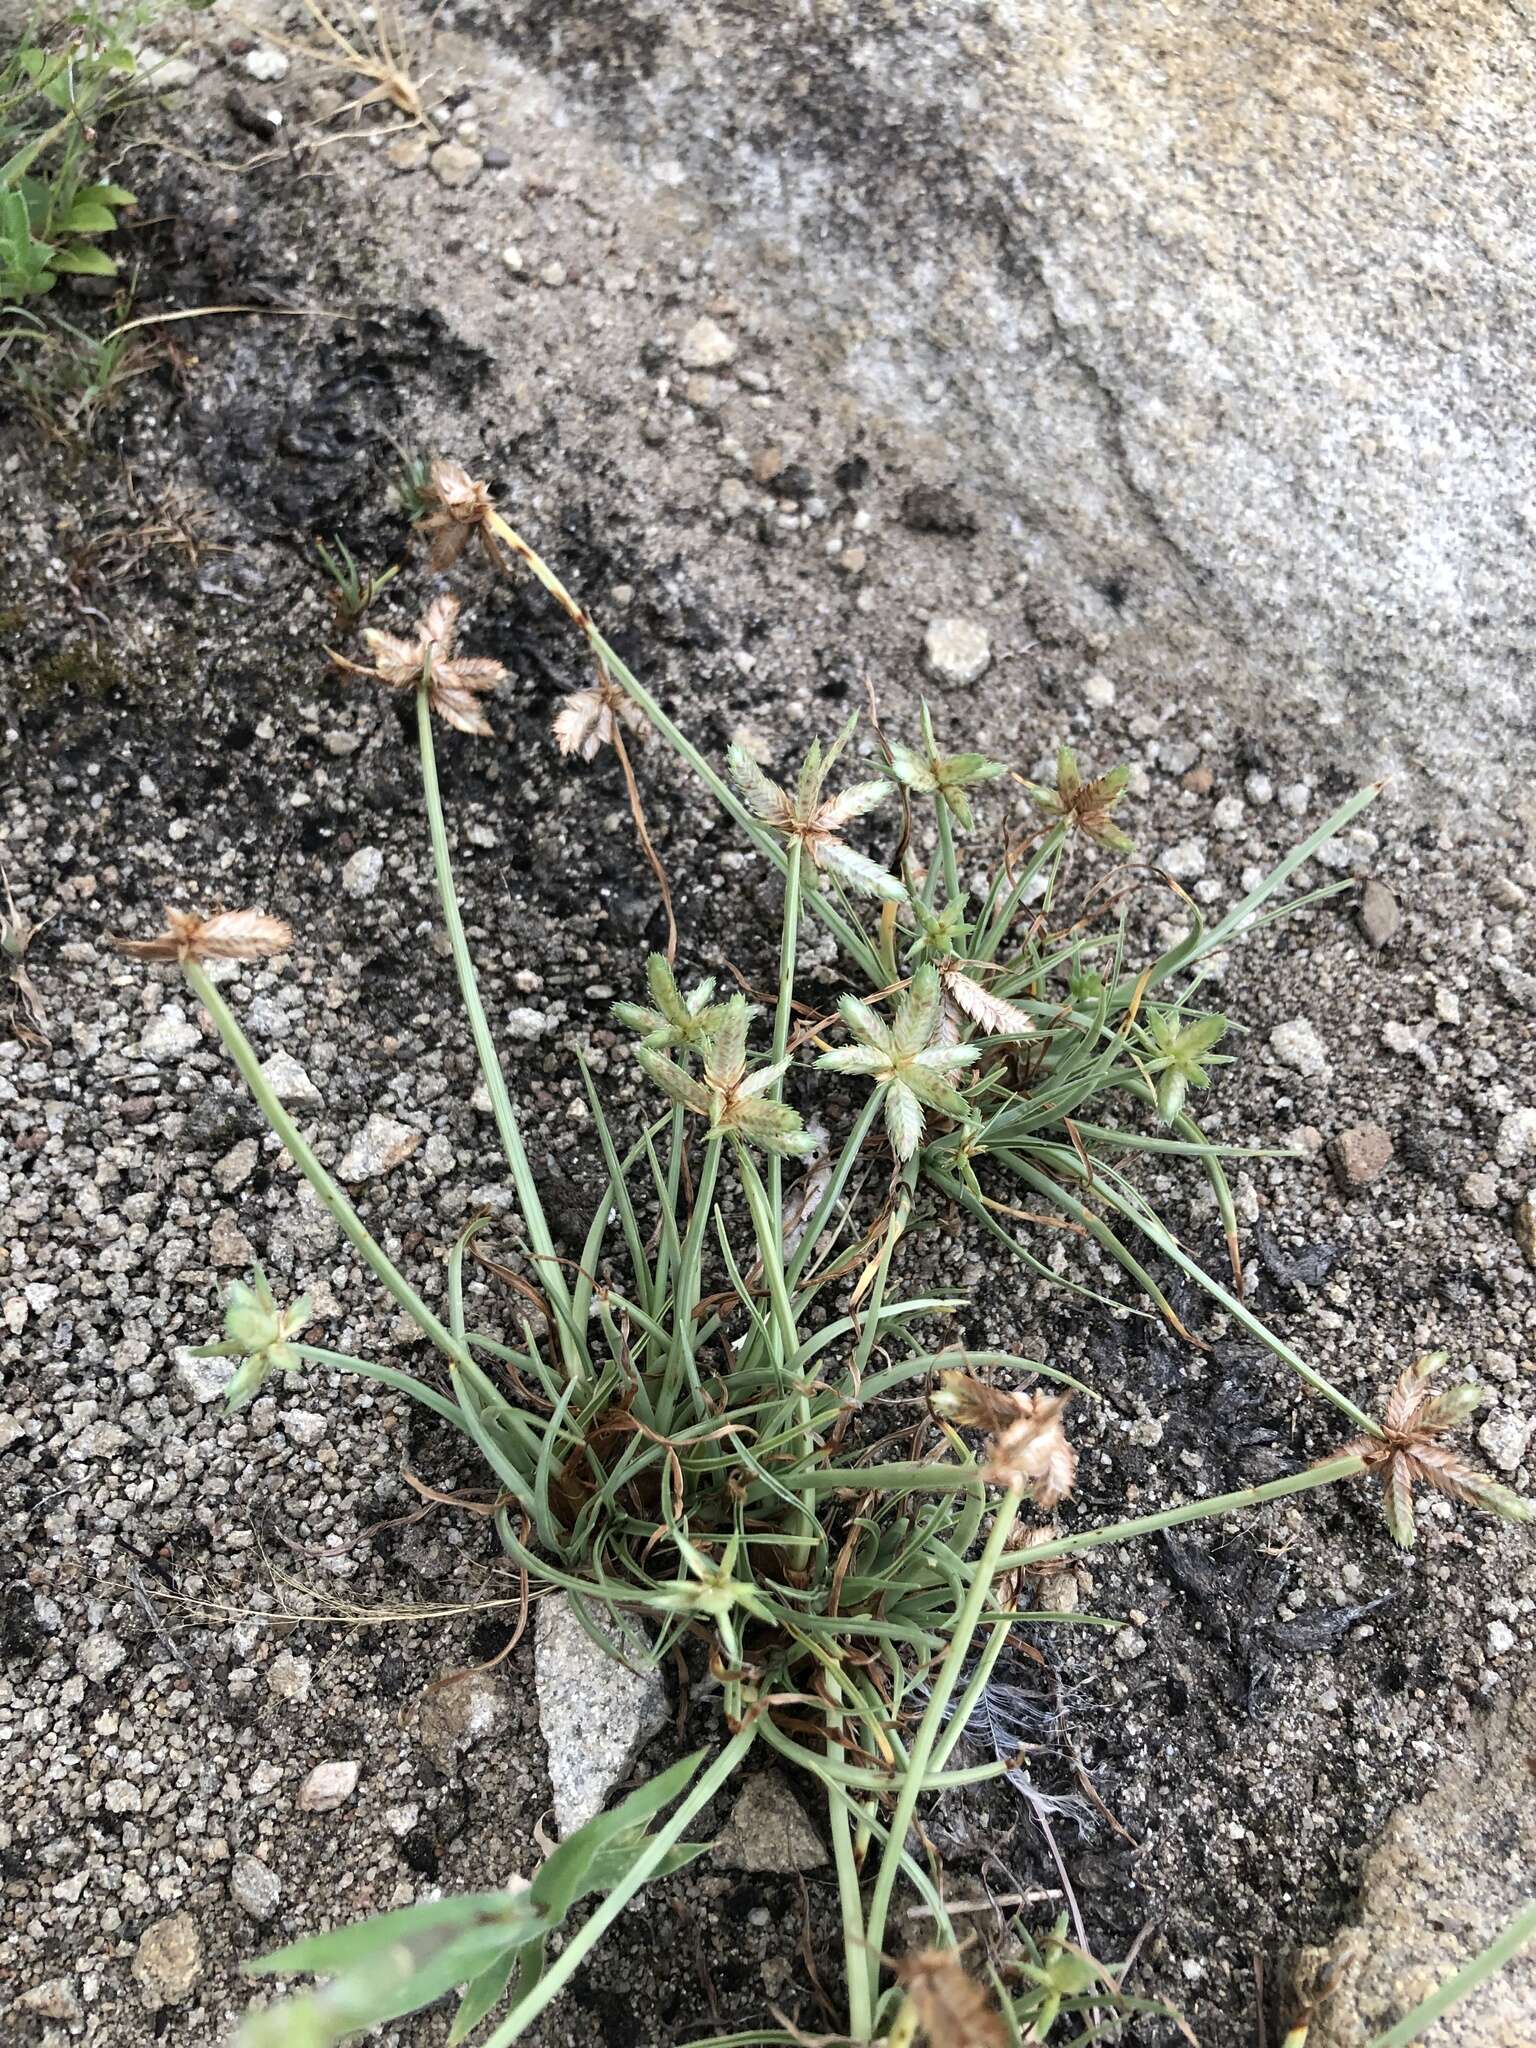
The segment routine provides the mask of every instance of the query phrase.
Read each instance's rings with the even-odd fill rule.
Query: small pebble
[[[704,316],[694,323],[683,337],[679,353],[681,363],[685,368],[703,371],[719,369],[731,363],[737,355],[737,343],[713,319]]]
[[[192,1914],[183,1912],[150,1924],[141,1938],[133,1958],[132,1971],[142,1993],[145,2006],[151,2011],[186,2001],[200,1980],[204,1969],[201,1935]]]
[[[337,1760],[317,1764],[303,1780],[298,1793],[298,1805],[301,1811],[312,1813],[328,1812],[344,1804],[355,1791],[360,1775],[360,1763],[349,1760]]]
[[[338,1176],[343,1182],[357,1182],[383,1176],[407,1160],[422,1142],[421,1133],[387,1116],[376,1114],[368,1119],[362,1131],[353,1141],[337,1170]]]
[[[927,625],[924,641],[924,658],[928,674],[937,681],[957,686],[966,686],[979,680],[989,667],[992,656],[990,637],[985,627],[975,621],[954,617],[935,617]]]
[[[254,1921],[264,1924],[276,1912],[281,1896],[281,1884],[276,1874],[258,1857],[247,1854],[235,1859],[230,1878],[230,1893],[236,1904]]]
[[[430,169],[444,187],[451,190],[460,190],[471,184],[483,168],[484,160],[479,151],[459,141],[451,141],[443,144],[431,153]]]
[[[341,877],[343,890],[350,897],[360,899],[370,897],[377,888],[384,872],[384,855],[378,847],[366,846],[357,850],[345,863]]]
[[[200,1031],[180,1004],[164,1005],[157,1015],[145,1028],[141,1036],[139,1050],[143,1056],[158,1063],[174,1061],[197,1049],[202,1043]]]
[[[1294,1018],[1278,1025],[1271,1031],[1269,1039],[1270,1048],[1281,1063],[1306,1077],[1319,1077],[1330,1071],[1326,1051],[1312,1022],[1305,1018]]]
[[[289,57],[283,51],[267,46],[258,46],[247,53],[244,59],[244,69],[251,78],[261,83],[277,83],[287,76],[290,64]]]
[[[1381,950],[1397,935],[1401,921],[1401,912],[1396,898],[1390,890],[1374,879],[1367,879],[1362,887],[1357,912],[1358,923],[1363,934],[1374,950]]]
[[[1347,1128],[1336,1136],[1329,1145],[1329,1158],[1336,1182],[1345,1191],[1368,1185],[1382,1174],[1393,1158],[1393,1143],[1389,1132],[1378,1123],[1366,1123]]]
[[[1164,850],[1160,866],[1176,881],[1193,881],[1204,875],[1206,868],[1206,850],[1204,841],[1196,837],[1189,837]]]

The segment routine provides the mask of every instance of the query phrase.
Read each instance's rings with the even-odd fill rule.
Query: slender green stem
[[[1242,1489],[1045,1542],[1004,1556],[1000,1566],[1004,1570],[1038,1566],[1060,1557],[1129,1540],[1211,1516],[1239,1511],[1357,1476],[1367,1468],[1363,1455],[1351,1453],[1262,1485]]]
[[[936,791],[935,802],[940,856],[946,903],[952,904],[958,901],[960,890],[952,821],[948,804],[942,790]]]
[[[429,1339],[457,1365],[474,1367],[468,1350],[430,1310],[362,1223],[350,1201],[323,1167],[287,1110],[281,1105],[261,1070],[261,1063],[240,1026],[199,962],[188,958],[182,965],[188,986],[210,1016],[225,1047],[261,1111],[306,1179],[368,1268]]]
[[[712,1136],[705,1143],[689,1228],[680,1251],[674,1288],[671,1347],[658,1409],[658,1428],[664,1433],[670,1429],[680,1381],[686,1376],[702,1406],[696,1366],[694,1318],[701,1292],[701,1267],[703,1238],[712,1207],[723,1140]]]
[[[1404,2048],[1421,2037],[1432,2024],[1516,1956],[1525,1945],[1536,1938],[1536,1897],[1529,1901],[1501,1935],[1454,1976],[1418,2004],[1395,2025],[1372,2042],[1369,2048]]]
[[[579,1378],[586,1371],[574,1333],[569,1324],[570,1294],[555,1251],[483,1007],[457,901],[436,766],[428,691],[417,693],[418,727],[422,776],[440,904],[479,1063],[533,1253],[537,1280],[554,1305],[552,1320],[568,1374]]]
[[[1011,1496],[998,1509],[953,1626],[944,1659],[932,1681],[928,1703],[911,1748],[890,1824],[889,1837],[877,1871],[867,1922],[868,1953],[866,1967],[871,1997],[877,1992],[886,1922],[899,1869],[902,1849],[934,1751],[944,1729],[946,1711],[996,1575],[1002,1565],[1004,1548],[1017,1520],[1018,1502]]]
[[[485,2043],[483,2048],[508,2048],[555,1998],[636,1893],[650,1880],[696,1815],[704,1809],[748,1755],[756,1736],[756,1726],[750,1723],[735,1734],[677,1808],[670,1820],[655,1833],[629,1866],[622,1881],[607,1896],[567,1944],[532,1990],[516,2005]]]
[[[801,1239],[787,1269],[786,1280],[791,1289],[795,1287],[820,1238],[859,1157],[881,1105],[879,1091],[871,1090],[867,1095],[859,1114],[845,1142],[836,1166],[802,1234]]]
[[[778,987],[772,1038],[771,1062],[775,1064],[785,1059],[792,1019],[801,886],[802,843],[797,837],[788,842],[782,922]],[[782,1201],[782,1159],[776,1153],[769,1158],[769,1192],[773,1215],[780,1215]],[[783,1077],[773,1085],[772,1100],[783,1101]]]
[[[895,1192],[893,1210],[877,1260],[867,1306],[863,1311],[863,1326],[850,1373],[852,1385],[858,1386],[867,1368],[879,1328],[891,1261],[896,1247],[905,1231],[910,1213],[912,1192],[919,1168],[919,1157],[915,1154],[902,1168],[902,1183]]]
[[[467,1435],[471,1435],[463,1412],[458,1405],[411,1375],[352,1356],[296,1341],[290,1347],[294,1354],[306,1362],[326,1369],[354,1374],[404,1394],[418,1401],[457,1427]]]

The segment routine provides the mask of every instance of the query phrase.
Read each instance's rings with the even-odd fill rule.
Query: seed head
[[[636,1054],[647,1075],[676,1103],[708,1119],[712,1133],[749,1142],[777,1155],[798,1156],[814,1151],[816,1142],[795,1110],[767,1095],[791,1065],[787,1059],[749,1072],[746,1041],[751,1011],[739,994],[722,1007],[720,1023],[705,1045],[704,1073],[697,1079],[663,1054],[642,1045]]]
[[[165,911],[166,929],[148,941],[114,938],[111,942],[120,953],[144,961],[179,961],[215,959],[254,961],[286,952],[293,946],[292,928],[285,922],[254,909],[220,912],[206,918],[168,906]]]
[[[614,744],[619,723],[629,728],[638,741],[644,739],[650,731],[649,722],[640,707],[604,673],[594,685],[565,695],[551,730],[562,755],[578,754],[590,762],[605,744]]]
[[[974,826],[966,792],[970,786],[998,778],[1007,772],[1006,765],[977,752],[944,756],[937,746],[929,707],[925,700],[921,706],[922,745],[916,749],[898,741],[887,742],[891,759],[885,771],[895,782],[921,794],[941,794],[959,826],[968,831]]]
[[[495,508],[487,484],[473,479],[461,464],[442,458],[432,460],[429,482],[422,492],[423,501],[431,508],[418,529],[430,537],[429,564],[437,572],[452,566],[478,531],[485,551],[494,563],[500,560],[488,525]]]
[[[1448,1361],[1445,1351],[1422,1355],[1403,1373],[1386,1402],[1381,1436],[1361,1436],[1337,1455],[1357,1455],[1364,1459],[1367,1471],[1381,1479],[1384,1493],[1384,1517],[1393,1539],[1404,1549],[1415,1543],[1414,1484],[1418,1481],[1446,1495],[1512,1522],[1536,1520],[1536,1506],[1508,1488],[1488,1478],[1439,1440],[1469,1418],[1484,1397],[1481,1387],[1464,1381],[1437,1395],[1430,1392],[1429,1381]]]
[[[1118,767],[1091,781],[1084,783],[1072,748],[1064,746],[1059,750],[1055,788],[1031,783],[1026,785],[1035,804],[1107,850],[1126,854],[1133,850],[1132,840],[1113,823],[1110,814],[1124,795],[1130,771]]]
[[[492,734],[479,699],[493,690],[506,675],[503,664],[490,659],[454,655],[460,609],[459,599],[445,593],[433,600],[417,624],[410,640],[373,627],[364,630],[363,639],[374,659],[373,668],[359,666],[332,652],[332,662],[353,673],[366,675],[394,690],[426,690],[430,708],[457,730],[480,737]]]
[[[991,1483],[1029,1496],[1042,1511],[1056,1506],[1071,1491],[1075,1478],[1076,1454],[1066,1435],[1061,1419],[1071,1394],[1012,1392],[994,1388],[962,1370],[942,1372],[940,1388],[930,1399],[935,1411],[958,1427],[982,1430],[991,1438],[982,1475]]]
[[[759,820],[787,838],[799,842],[815,871],[829,873],[855,892],[904,903],[908,895],[903,883],[879,864],[846,844],[840,835],[848,824],[876,806],[891,792],[884,781],[863,782],[827,798],[822,795],[825,779],[858,723],[854,715],[825,754],[816,741],[804,761],[793,795],[772,780],[740,744],[731,746],[726,761],[733,781]]]
[[[296,1371],[301,1362],[292,1348],[292,1342],[312,1320],[308,1297],[302,1297],[287,1308],[279,1308],[260,1264],[254,1266],[251,1282],[232,1282],[226,1302],[224,1343],[195,1349],[191,1355],[204,1358],[237,1357],[243,1361],[226,1388],[226,1405],[231,1411],[250,1402],[273,1371]]]
[[[939,1029],[942,1019],[942,992],[938,972],[927,963],[915,974],[888,1023],[860,999],[846,993],[838,1000],[839,1017],[856,1043],[823,1054],[817,1064],[834,1071],[868,1076],[882,1091],[885,1121],[892,1148],[901,1161],[909,1160],[923,1139],[926,1109],[964,1124],[971,1114],[967,1103],[949,1077],[978,1058],[978,1047],[944,1042]]]

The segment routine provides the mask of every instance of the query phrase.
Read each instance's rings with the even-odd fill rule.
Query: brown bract
[[[418,529],[430,537],[429,562],[434,571],[451,567],[477,532],[492,562],[500,561],[488,523],[495,507],[487,485],[470,477],[461,464],[438,457],[432,461],[429,486],[423,495],[433,507]]]
[[[897,1976],[913,2006],[920,2031],[929,2048],[1007,2048],[1008,2034],[995,2002],[983,1986],[967,1974],[956,1949],[928,1948],[905,1954],[895,1965]]]
[[[593,686],[570,693],[563,700],[551,728],[559,750],[564,755],[580,754],[582,759],[591,761],[605,744],[614,744],[619,722],[630,728],[637,739],[643,739],[649,731],[648,721],[638,705],[605,675]]]
[[[112,939],[112,944],[122,954],[145,961],[178,961],[216,959],[254,961],[289,951],[293,943],[292,929],[286,922],[253,909],[217,913],[207,918],[166,906],[166,929],[150,940]]]
[[[1054,1507],[1070,1493],[1075,1477],[1076,1455],[1061,1422],[1071,1394],[1012,1392],[996,1389],[960,1370],[942,1372],[940,1389],[932,1398],[935,1410],[957,1426],[985,1431],[991,1439],[982,1475],[988,1482],[1029,1496],[1042,1511]]]
[[[1439,1439],[1470,1416],[1483,1399],[1481,1387],[1463,1381],[1436,1395],[1428,1383],[1446,1361],[1446,1353],[1421,1355],[1400,1377],[1386,1403],[1380,1436],[1361,1436],[1336,1454],[1361,1456],[1368,1472],[1382,1479],[1384,1519],[1395,1542],[1408,1549],[1415,1541],[1413,1486],[1417,1481],[1454,1499],[1510,1520],[1529,1521],[1536,1512],[1529,1501],[1487,1477]]]
[[[394,689],[427,689],[430,708],[459,731],[489,737],[492,731],[479,700],[505,678],[505,666],[491,659],[455,656],[454,650],[460,607],[458,599],[446,594],[434,599],[416,625],[414,638],[408,639],[374,628],[366,628],[362,637],[374,659],[374,666],[366,669],[332,652],[332,661],[354,673],[368,675]]]

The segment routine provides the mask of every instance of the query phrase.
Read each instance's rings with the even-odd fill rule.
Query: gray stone
[[[426,136],[417,131],[400,137],[391,143],[386,152],[386,157],[392,168],[403,173],[415,172],[426,166],[430,159],[431,148]]]
[[[229,1358],[196,1358],[189,1349],[179,1348],[175,1354],[175,1376],[185,1392],[199,1405],[207,1405],[222,1398],[236,1369],[236,1362]]]
[[[827,1850],[790,1786],[776,1770],[758,1772],[748,1778],[713,1849],[713,1859],[725,1867],[749,1872],[784,1874],[814,1870],[827,1864]]]
[[[262,1065],[262,1075],[280,1103],[286,1107],[314,1107],[322,1103],[322,1097],[302,1066],[291,1054],[280,1050],[269,1057]]]
[[[81,2008],[77,1990],[77,1980],[71,1976],[61,1976],[37,1984],[21,1994],[16,2001],[17,2009],[37,2017],[76,2023],[81,2017]]]
[[[1269,1044],[1276,1058],[1283,1064],[1305,1077],[1321,1077],[1329,1071],[1329,1063],[1325,1049],[1311,1020],[1296,1017],[1278,1025],[1270,1033]]]
[[[1401,910],[1393,892],[1375,879],[1367,879],[1362,887],[1357,912],[1357,919],[1363,934],[1373,949],[1380,950],[1392,941],[1400,928]]]
[[[1480,1447],[1497,1469],[1507,1474],[1515,1473],[1522,1463],[1533,1425],[1513,1409],[1498,1407],[1489,1415],[1477,1432],[1477,1440]]]
[[[142,1936],[132,1961],[132,1972],[141,1989],[144,2005],[150,2011],[182,2003],[189,1997],[202,1977],[204,1964],[200,1932],[191,1914],[183,1911],[153,1923]]]
[[[223,1192],[232,1193],[244,1184],[254,1170],[260,1152],[256,1138],[244,1138],[239,1141],[214,1166],[214,1179]]]
[[[264,1923],[274,1915],[281,1900],[281,1883],[275,1872],[257,1856],[247,1854],[237,1858],[231,1871],[230,1892],[236,1904],[255,1922]]]
[[[460,142],[450,141],[433,150],[430,161],[430,169],[442,185],[451,190],[464,189],[476,179],[482,170],[484,161],[480,152]]]
[[[309,1660],[301,1658],[288,1650],[282,1650],[267,1668],[266,1681],[268,1689],[276,1698],[295,1703],[301,1703],[309,1699],[312,1683],[312,1667]]]
[[[1176,880],[1185,881],[1199,879],[1206,872],[1206,850],[1204,841],[1196,837],[1189,837],[1164,850],[1160,863],[1166,873]]]
[[[378,847],[365,846],[353,853],[342,867],[341,878],[343,890],[349,897],[360,899],[372,896],[384,873],[384,855]]]
[[[76,1667],[92,1683],[102,1683],[119,1668],[127,1657],[126,1648],[116,1636],[106,1631],[98,1631],[86,1636],[79,1646],[75,1657]]]
[[[489,1671],[475,1671],[436,1683],[423,1695],[418,1722],[423,1744],[449,1768],[458,1752],[474,1747],[499,1732],[505,1726],[511,1707],[505,1686]]]
[[[935,617],[927,625],[924,641],[924,658],[927,671],[935,680],[957,686],[966,686],[979,680],[990,665],[992,653],[990,637],[985,627],[975,621],[954,617]]]
[[[1530,1156],[1536,1153],[1536,1108],[1519,1107],[1504,1116],[1499,1124],[1494,1147],[1495,1159],[1500,1166],[1507,1169],[1518,1167]]]
[[[1338,1990],[1317,2009],[1306,2048],[1365,2048],[1491,1942],[1530,1897],[1530,1875],[1536,1867],[1536,1803],[1530,1796],[1530,1756],[1536,1752],[1536,1690],[1517,1688],[1485,1717],[1474,1716],[1464,1730],[1465,1747],[1418,1802],[1408,1801],[1395,1812],[1365,1862],[1355,1925],[1341,1936],[1331,1951],[1303,1951],[1296,1992],[1303,1997],[1328,1959],[1348,1964]],[[1536,2004],[1536,1949],[1529,1948],[1437,2021],[1426,2037],[1437,2048],[1530,2048]],[[1478,1853],[1468,1855],[1469,1817],[1474,1817]]]
[[[829,395],[875,419],[897,411],[941,449],[965,449],[968,489],[1017,519],[1032,591],[1048,592],[1062,628],[1103,644],[1111,667],[1173,677],[1186,702],[1214,701],[1245,722],[1260,702],[1304,745],[1436,777],[1448,791],[1507,787],[1531,763],[1529,549],[1536,480],[1533,386],[1509,368],[1536,353],[1525,178],[1536,56],[1526,12],[1497,0],[1459,0],[1371,17],[1371,31],[1343,33],[1335,0],[1272,8],[1189,0],[1173,37],[1157,7],[1045,0],[912,0],[883,14],[878,36],[857,0],[824,0],[808,37],[798,8],[710,10],[707,63],[683,9],[628,86],[562,66],[555,89],[620,150],[665,152],[691,205],[727,226],[714,259],[735,274],[771,245],[774,300],[827,349]],[[836,124],[836,180],[859,204],[829,208],[824,181],[805,177],[806,109]],[[1105,601],[1106,564],[1133,600]]]
[[[353,1141],[337,1170],[338,1176],[343,1182],[358,1182],[383,1176],[407,1160],[422,1142],[422,1134],[397,1120],[380,1114],[373,1114]]]
[[[544,1035],[551,1027],[550,1019],[542,1012],[529,1006],[514,1006],[506,1012],[506,1027],[509,1036],[517,1040],[530,1042]]]
[[[1336,1135],[1328,1147],[1329,1161],[1339,1186],[1346,1191],[1365,1186],[1376,1180],[1391,1162],[1393,1155],[1393,1141],[1388,1131],[1379,1124],[1367,1123],[1350,1127]]]
[[[658,1673],[632,1668],[602,1651],[586,1632],[565,1595],[553,1595],[539,1601],[535,1637],[535,1677],[541,1730],[545,1739],[557,1827],[564,1838],[601,1810],[611,1790],[627,1773],[639,1749],[665,1725],[668,1711],[665,1687]]]
[[[317,1764],[305,1777],[298,1791],[298,1806],[302,1812],[323,1813],[336,1809],[350,1799],[359,1781],[360,1763],[352,1760],[333,1760]]]
[[[685,368],[703,371],[715,370],[731,363],[738,353],[736,341],[712,319],[706,316],[695,322],[684,335],[680,350],[680,360]]]
[[[285,1435],[301,1449],[315,1449],[323,1439],[329,1430],[329,1419],[325,1414],[300,1408],[289,1408],[281,1416],[281,1426]]]
[[[247,53],[243,61],[245,70],[250,77],[260,83],[275,83],[285,78],[289,69],[290,60],[283,51],[269,46],[258,46]]]
[[[158,1063],[166,1063],[182,1058],[199,1047],[202,1042],[201,1033],[182,1005],[171,1003],[163,1006],[155,1018],[147,1024],[141,1036],[139,1049],[143,1056]]]

